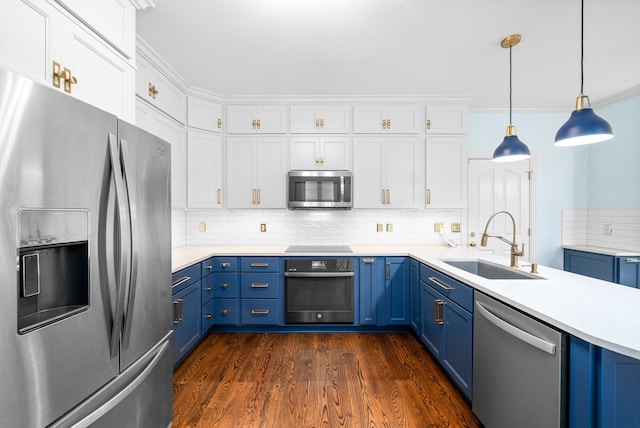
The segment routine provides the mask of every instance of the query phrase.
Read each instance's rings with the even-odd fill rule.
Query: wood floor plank
[[[403,333],[214,333],[208,335],[174,373],[174,428],[218,427],[249,428],[296,427],[481,427],[470,406],[413,334]]]

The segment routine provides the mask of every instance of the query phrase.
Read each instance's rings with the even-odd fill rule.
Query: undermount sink
[[[477,259],[441,259],[442,262],[470,273],[487,279],[518,280],[545,279],[539,276],[525,272],[520,271],[513,268],[490,262],[485,260]]]

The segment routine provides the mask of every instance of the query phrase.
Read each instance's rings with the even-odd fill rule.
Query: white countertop
[[[543,266],[538,266],[539,275],[545,280],[494,280],[486,279],[459,269],[445,263],[440,259],[481,258],[508,265],[508,259],[469,248],[452,248],[441,246],[365,246],[351,245],[353,253],[333,253],[329,256],[409,256],[468,284],[477,290],[494,297],[558,328],[595,345],[635,358],[640,359],[640,290]],[[285,253],[287,245],[271,246],[186,246],[173,249],[173,272],[214,255],[231,256],[299,256],[303,254]],[[527,273],[530,267],[520,267]]]
[[[603,247],[580,245],[566,245],[562,248],[567,249],[587,252],[607,255],[617,257],[623,257],[636,256],[640,255],[640,251],[625,250]]]

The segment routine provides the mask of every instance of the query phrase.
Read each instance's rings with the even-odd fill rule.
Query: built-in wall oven
[[[285,323],[354,323],[354,258],[305,258],[303,259],[285,259]]]

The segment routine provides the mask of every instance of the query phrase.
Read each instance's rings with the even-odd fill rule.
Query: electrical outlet
[[[199,222],[198,229],[200,233],[206,232],[206,223],[204,222]]]
[[[377,232],[383,232],[383,224],[379,223],[377,223],[376,228]]]
[[[386,231],[389,232],[393,232],[393,225],[391,223],[387,223],[386,226]]]
[[[452,223],[451,226],[451,232],[456,233],[460,233],[461,231],[461,224],[459,223]]]
[[[434,223],[434,232],[438,233],[442,232],[441,231],[444,227],[444,223],[442,222],[436,222],[438,223]]]
[[[612,224],[605,224],[604,227],[604,235],[612,235]]]
[[[267,227],[265,223],[261,223],[260,226],[260,232],[265,232],[267,231]]]

